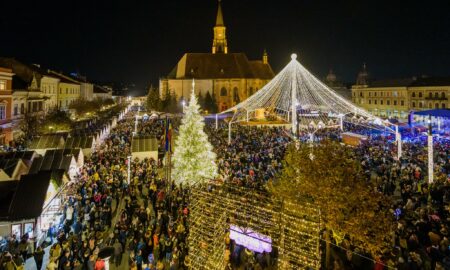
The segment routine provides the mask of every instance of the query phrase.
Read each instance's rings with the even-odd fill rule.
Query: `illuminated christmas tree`
[[[216,155],[211,144],[208,140],[208,136],[204,133],[204,120],[199,111],[200,106],[194,93],[195,82],[193,82],[191,95],[189,103],[184,109],[184,116],[179,131],[178,137],[176,138],[173,159],[174,166],[172,172],[172,176],[176,184],[182,183],[189,186],[196,183],[203,182],[216,177],[217,173],[217,166],[215,162]]]

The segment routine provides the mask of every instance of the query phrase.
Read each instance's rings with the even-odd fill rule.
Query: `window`
[[[436,92],[434,95],[435,98],[439,98],[439,94]]]
[[[397,106],[397,100],[394,100],[393,103],[394,106]]]
[[[3,104],[1,104],[0,107],[0,120],[2,120],[6,119],[6,106]]]
[[[238,103],[240,102],[239,93],[238,93],[239,91],[237,87],[234,87],[233,92],[233,98],[234,102]]]
[[[368,104],[371,104],[371,99],[369,99],[368,102]]]
[[[445,92],[442,92],[441,94],[441,98],[444,99],[446,98]]]
[[[394,91],[393,94],[394,97],[398,97],[398,92],[396,91]]]
[[[220,93],[221,96],[227,96],[227,89],[224,87],[222,87]]]
[[[390,100],[387,100],[387,103],[385,104],[390,105]]]
[[[0,90],[6,90],[6,80],[0,80]]]
[[[374,104],[377,105],[377,100],[374,100]]]
[[[428,98],[432,98],[432,93],[430,91],[428,96],[430,97]]]
[[[14,114],[15,116],[18,115],[18,104],[15,104],[14,107]]]
[[[369,96],[370,98],[372,93],[370,92],[369,92]]]
[[[416,107],[416,103],[414,102],[412,102],[412,107],[415,108]]]
[[[419,92],[419,95],[418,95],[420,99],[422,96],[422,92]]]
[[[401,106],[404,106],[404,100],[401,100]]]
[[[25,113],[24,103],[21,103],[21,106],[20,113],[23,114]]]
[[[375,92],[374,95],[375,98],[377,96],[377,92]]]
[[[435,103],[435,109],[438,109],[439,108],[439,104],[437,103]]]
[[[422,102],[419,102],[419,108],[422,108],[423,106]]]
[[[362,96],[363,98],[363,93],[362,92],[359,93],[361,98]]]
[[[444,110],[446,108],[446,104],[445,103],[441,103],[443,104],[441,105]]]
[[[415,92],[412,92],[412,97],[415,98],[416,96]]]
[[[380,105],[383,105],[383,100],[380,100]]]
[[[253,87],[250,87],[249,90],[249,96],[253,95]]]

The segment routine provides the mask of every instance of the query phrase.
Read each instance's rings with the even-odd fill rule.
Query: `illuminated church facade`
[[[268,61],[268,56],[265,49],[261,60],[249,60],[245,53],[230,53],[228,46],[226,35],[226,28],[224,22],[220,0],[219,2],[216,23],[213,29],[214,36],[211,53],[185,53],[172,70],[166,77],[160,79],[159,90],[162,97],[169,92],[176,95],[177,99],[189,99],[192,86],[192,80],[195,79],[195,92],[205,97],[208,92],[215,98],[219,111],[225,110],[244,100],[260,89],[274,77],[274,73]]]

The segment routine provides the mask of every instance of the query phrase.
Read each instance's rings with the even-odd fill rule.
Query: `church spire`
[[[219,0],[218,3],[218,9],[216,21],[216,24],[213,29],[214,33],[214,37],[213,41],[212,52],[213,54],[218,53],[223,53],[227,54],[228,52],[227,42],[226,37],[226,27],[224,26],[222,10],[221,5],[221,0]]]
[[[224,26],[222,11],[221,6],[221,0],[217,1],[219,2],[218,5],[218,9],[216,21],[216,26]]]

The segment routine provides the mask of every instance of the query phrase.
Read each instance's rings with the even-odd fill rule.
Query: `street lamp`
[[[431,115],[429,115],[429,119],[427,120],[428,124],[428,183],[433,183],[434,172],[433,167],[434,167],[433,152],[433,141],[432,130],[431,119]]]
[[[185,100],[182,100],[181,104],[182,102],[182,108],[184,114],[186,104]]]
[[[128,157],[128,164],[127,179],[127,184],[130,185],[131,171],[131,160],[132,156],[128,156],[127,159]]]

